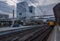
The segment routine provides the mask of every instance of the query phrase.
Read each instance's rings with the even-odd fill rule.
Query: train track
[[[0,33],[0,41],[43,41],[47,39],[47,36],[49,36],[49,34],[52,30],[54,28],[52,28],[47,25],[38,26],[40,25],[36,26],[29,26],[25,28],[14,29],[10,30],[2,31]]]

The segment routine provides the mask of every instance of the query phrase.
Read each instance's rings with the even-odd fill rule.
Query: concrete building
[[[55,7],[54,5],[53,11],[54,9],[54,13],[56,20],[57,23],[60,24],[60,3],[58,3]]]
[[[28,9],[28,4],[25,2],[21,2],[17,4],[17,17],[19,18],[23,18],[27,17]]]
[[[29,6],[29,12],[31,16],[30,17],[36,16],[35,15],[35,7],[33,6]]]
[[[5,14],[0,14],[0,19],[8,19],[9,17],[9,15]]]
[[[17,4],[17,18],[23,19],[22,21],[25,21],[27,23],[27,22],[30,22],[33,19],[33,16],[35,15],[35,7],[34,6],[28,6],[28,3],[27,2],[21,2]],[[24,19],[26,19],[24,20]]]
[[[21,2],[17,4],[17,17],[20,18],[26,18],[24,17],[29,18],[31,18],[29,17],[35,16],[35,7],[33,6],[28,6],[28,3],[26,2]]]

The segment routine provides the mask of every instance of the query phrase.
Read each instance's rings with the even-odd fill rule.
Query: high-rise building
[[[35,16],[35,7],[33,6],[28,6],[28,3],[26,2],[21,2],[17,4],[17,18],[21,18],[19,19],[24,18],[27,20],[34,18],[33,16]]]
[[[17,4],[17,17],[19,18],[23,18],[27,17],[26,14],[27,16],[28,8],[28,4],[25,2],[21,2]]]

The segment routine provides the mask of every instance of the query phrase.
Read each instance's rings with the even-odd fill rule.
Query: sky
[[[59,3],[60,1],[60,0],[0,0],[0,1],[4,1],[5,2],[10,6],[15,6],[16,4],[16,3],[25,1],[26,2],[30,5],[28,6],[32,5],[36,7],[40,5],[40,6],[51,5],[49,4]],[[40,11],[39,12],[40,14]]]
[[[4,1],[8,3],[8,5],[12,5],[10,6],[14,5],[19,2],[26,1],[28,4],[29,2],[29,5],[37,6],[38,5],[47,5],[60,2],[60,0],[0,0],[0,1]]]

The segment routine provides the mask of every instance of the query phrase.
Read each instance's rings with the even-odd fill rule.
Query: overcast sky
[[[32,5],[36,7],[36,6],[40,5],[41,6],[48,5],[56,3],[59,3],[60,1],[60,0],[0,0],[0,1],[4,1],[5,2],[10,6],[15,6],[16,3],[25,1],[30,5]]]
[[[18,2],[21,1],[19,2],[25,1],[29,3],[29,5],[35,5],[33,6],[42,5],[47,5],[60,2],[60,0],[0,0],[1,1],[5,1],[6,2],[10,5],[16,5],[14,4]]]

